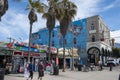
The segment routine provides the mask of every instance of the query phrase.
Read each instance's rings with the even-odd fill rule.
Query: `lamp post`
[[[74,70],[74,50],[73,52],[74,46],[74,41],[75,43],[74,39],[74,35],[75,35],[79,36],[77,35],[81,33],[80,32],[82,28],[82,27],[76,25],[72,25],[69,30],[72,34],[72,63],[71,70]]]

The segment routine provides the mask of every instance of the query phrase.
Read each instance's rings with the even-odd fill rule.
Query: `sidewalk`
[[[120,72],[118,71],[114,71],[116,70],[109,72],[111,71],[106,70],[100,71],[95,71],[83,72],[75,70],[75,71],[66,70],[66,72],[62,72],[60,69],[59,75],[51,75],[45,74],[45,77],[44,75],[43,80],[118,80],[118,79]],[[5,76],[5,80],[26,80],[23,75],[24,74],[10,74]],[[38,73],[36,72],[35,71],[33,80],[38,80],[37,77],[38,77]]]

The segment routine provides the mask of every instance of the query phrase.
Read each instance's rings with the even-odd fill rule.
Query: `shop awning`
[[[59,48],[58,51],[58,55],[63,55],[63,48]],[[69,55],[69,53],[68,49],[65,49],[65,56]]]
[[[72,57],[72,49],[65,49],[65,57],[68,58]],[[74,58],[78,58],[78,49],[74,48],[73,49],[73,54]],[[58,57],[63,57],[63,48],[60,48],[58,51]]]

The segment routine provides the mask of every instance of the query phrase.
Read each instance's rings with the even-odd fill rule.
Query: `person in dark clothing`
[[[7,63],[5,57],[2,62],[1,69],[2,67],[5,71],[5,74],[9,74],[9,67],[7,67]]]
[[[112,64],[108,65],[110,66],[110,71],[112,71],[113,65]]]
[[[42,60],[40,60],[40,62],[38,64],[38,71],[39,75],[38,76],[38,80],[40,77],[40,80],[42,80],[42,78],[44,75],[44,66]]]
[[[28,79],[27,80],[30,78],[31,78],[31,80],[33,79],[33,71],[34,69],[33,68],[34,66],[32,62],[30,62],[29,65],[28,69],[30,74]]]
[[[2,67],[0,68],[6,68],[6,59],[3,59],[2,63]]]

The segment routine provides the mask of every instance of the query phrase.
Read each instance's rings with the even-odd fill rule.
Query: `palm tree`
[[[60,8],[56,10],[58,10],[57,13],[58,11],[57,16],[58,21],[59,19],[60,26],[60,30],[63,37],[63,72],[65,72],[65,36],[67,32],[68,28],[68,27],[70,24],[76,13],[77,6],[75,4],[68,0],[63,0],[59,3],[59,7],[57,8]]]
[[[8,0],[0,0],[0,20],[1,22],[1,17],[5,14],[8,9]]]
[[[29,6],[26,8],[30,10],[28,17],[30,22],[30,28],[29,37],[29,41],[28,54],[28,61],[30,61],[30,46],[31,48],[30,44],[31,46],[31,41],[32,31],[32,27],[33,23],[37,21],[37,13],[36,15],[35,10],[38,10],[36,11],[40,13],[41,12],[42,13],[43,12],[43,8],[40,2],[38,1],[40,0],[36,1],[29,0]]]
[[[9,7],[8,0],[0,0],[0,20],[1,22],[1,17],[5,14]],[[17,1],[18,2],[22,0],[14,0],[12,1]]]
[[[48,60],[50,63],[51,55],[51,51],[50,50],[51,46],[50,41],[51,43],[51,33],[53,29],[55,26],[56,15],[55,10],[56,12],[57,1],[59,0],[48,0],[49,6],[47,6],[48,10],[47,12],[43,14],[43,18],[47,19],[47,20],[46,24],[49,31],[49,42],[48,47],[49,45],[48,49],[49,53],[48,56]]]

